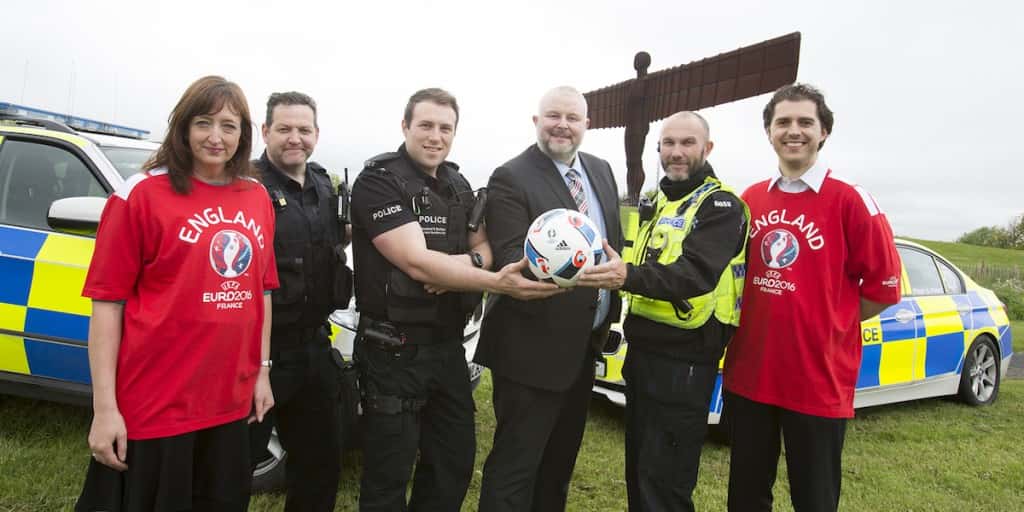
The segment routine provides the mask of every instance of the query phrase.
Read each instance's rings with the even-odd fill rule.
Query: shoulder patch
[[[371,208],[371,222],[381,222],[385,220],[389,217],[402,212],[403,208],[400,200],[395,200],[381,205],[375,206]]]

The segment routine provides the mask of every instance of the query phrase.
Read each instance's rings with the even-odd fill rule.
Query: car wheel
[[[276,430],[274,428],[267,446],[261,453],[253,453],[252,457],[255,462],[255,468],[253,472],[252,492],[264,492],[282,489],[285,483],[285,469],[287,453],[281,445]]]
[[[966,355],[961,374],[959,393],[960,399],[969,404],[975,406],[987,405],[993,403],[998,395],[1000,376],[999,354],[993,341],[986,336],[979,336],[971,345]]]

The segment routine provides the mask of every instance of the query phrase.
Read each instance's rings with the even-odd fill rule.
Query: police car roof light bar
[[[139,139],[144,139],[149,135],[149,131],[60,113],[0,101],[0,114],[19,117],[28,120],[39,120],[59,123],[74,130]]]
[[[0,110],[0,121],[13,121],[13,125],[24,126],[37,127],[71,134],[75,131],[63,123],[47,119],[32,118],[20,115],[13,115]]]

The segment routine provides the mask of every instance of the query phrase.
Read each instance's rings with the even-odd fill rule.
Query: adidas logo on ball
[[[527,233],[524,242],[524,251],[531,271],[538,279],[554,283],[562,287],[574,287],[582,271],[591,266],[601,263],[604,255],[601,237],[595,224],[586,216],[574,210],[562,209],[554,209],[542,214],[535,219]]]

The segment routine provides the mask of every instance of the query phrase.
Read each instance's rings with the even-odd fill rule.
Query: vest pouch
[[[272,292],[272,302],[275,306],[280,305],[291,305],[301,302],[305,294],[305,282],[303,272],[303,258],[299,257],[284,257],[277,259],[277,268],[279,280],[279,287]]]
[[[438,314],[438,297],[425,291],[424,284],[414,280],[399,269],[393,269],[389,272],[387,291],[387,312],[388,320],[400,323],[435,324],[439,321]]]

